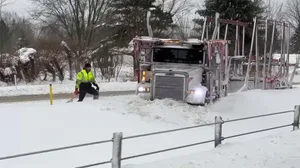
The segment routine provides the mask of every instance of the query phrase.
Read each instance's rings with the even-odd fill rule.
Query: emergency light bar
[[[181,42],[178,40],[163,40],[163,43],[168,44],[179,44]]]
[[[178,40],[167,39],[165,40],[160,39],[161,40],[157,40],[155,43],[155,45],[159,45],[174,44],[180,44],[180,41]]]

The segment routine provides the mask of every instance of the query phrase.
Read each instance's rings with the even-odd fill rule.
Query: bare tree
[[[2,17],[2,18],[4,25],[2,25],[2,31],[3,33],[0,38],[2,41],[3,46],[0,46],[1,51],[8,53],[13,53],[16,49],[20,49],[17,46],[19,39],[23,37],[27,44],[25,45],[30,45],[30,46],[34,43],[35,37],[34,39],[35,35],[33,28],[33,24],[28,19],[21,17],[14,12],[3,12]],[[6,33],[3,29],[3,26],[5,26],[7,30],[6,29]]]
[[[0,0],[0,7],[3,7],[9,4],[14,3],[10,0]],[[0,9],[0,11],[1,11],[1,10]]]
[[[189,11],[190,11],[190,10],[193,6],[193,5],[190,0],[159,0],[158,2],[160,3],[164,11],[168,13],[172,13],[174,16],[178,14],[179,13],[185,13]]]
[[[177,14],[174,18],[175,22],[177,25],[177,26],[174,33],[176,37],[182,40],[186,40],[189,36],[192,28],[191,29],[192,23],[192,19],[191,21],[190,16],[185,13],[181,13],[181,15]]]
[[[38,70],[39,68],[39,73],[44,72],[45,76],[44,80],[46,80],[47,76],[47,72],[51,74],[53,79],[51,80],[55,81],[57,76],[60,81],[64,81],[64,72],[66,65],[66,57],[63,51],[63,47],[60,47],[60,42],[58,38],[49,36],[43,37],[43,36],[38,38],[35,47],[39,52],[39,65]]]
[[[279,3],[278,1],[267,0],[266,9],[266,17],[271,20],[280,20],[284,19],[285,15],[284,10],[283,12],[284,5],[283,3]]]
[[[290,22],[293,27],[294,28],[298,27],[299,24],[300,26],[300,1],[298,0],[288,0],[286,3],[286,15],[287,15],[286,19]]]
[[[75,58],[69,58],[69,62],[72,64],[73,61],[75,61],[75,68],[77,71],[80,69],[81,65],[86,59],[90,59],[90,55],[87,54],[90,49],[100,40],[99,36],[95,36],[107,22],[110,13],[109,6],[112,0],[54,0],[31,0],[37,7],[31,14],[35,18],[43,23],[43,24],[48,26],[56,32],[61,38],[67,42]],[[72,72],[69,74],[72,75]],[[70,67],[73,65],[69,65]]]

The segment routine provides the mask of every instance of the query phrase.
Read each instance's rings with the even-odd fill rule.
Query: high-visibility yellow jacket
[[[74,87],[79,88],[80,84],[83,83],[96,83],[95,78],[92,72],[90,72],[92,71],[88,72],[84,69],[82,70],[77,74],[76,81],[76,86]]]

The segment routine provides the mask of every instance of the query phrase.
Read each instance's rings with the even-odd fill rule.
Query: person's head
[[[84,67],[85,70],[89,72],[90,70],[91,72],[91,64],[90,63],[86,63]]]

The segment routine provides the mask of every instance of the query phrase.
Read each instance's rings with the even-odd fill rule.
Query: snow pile
[[[293,168],[299,167],[300,159],[299,155],[300,149],[300,145],[299,141],[300,135],[300,130],[295,132],[290,132],[267,137],[261,139],[246,143],[232,144],[225,144],[220,147],[207,152],[203,152],[182,157],[175,158],[167,160],[144,165],[132,166],[126,166],[126,168],[184,168],[203,168],[201,167],[210,168],[222,167],[231,168],[279,168],[288,167]]]
[[[22,64],[26,64],[27,63],[31,60],[35,58],[34,57],[37,52],[35,49],[31,48],[24,48],[26,47],[19,49],[16,53],[19,55],[20,61]]]
[[[127,105],[126,105],[129,112],[140,116],[144,118],[151,119],[160,120],[164,122],[176,125],[185,126],[187,126],[193,124],[203,124],[207,122],[207,118],[205,116],[207,112],[205,108],[200,106],[191,106],[187,104],[182,102],[178,102],[170,99],[159,100],[157,99],[153,101],[148,101],[140,98],[140,97],[136,97],[129,100],[128,99]]]
[[[19,85],[21,86],[16,86],[0,87],[0,96],[3,97],[11,96],[26,95],[33,95],[48,94],[49,92],[49,85]],[[112,82],[108,83],[98,83],[100,88],[100,92],[111,91],[134,91],[136,88],[136,82]],[[75,87],[75,82],[70,82],[72,83],[60,84],[53,84],[53,94],[69,94],[73,92]]]
[[[7,86],[7,83],[0,81],[0,87],[2,87]]]

